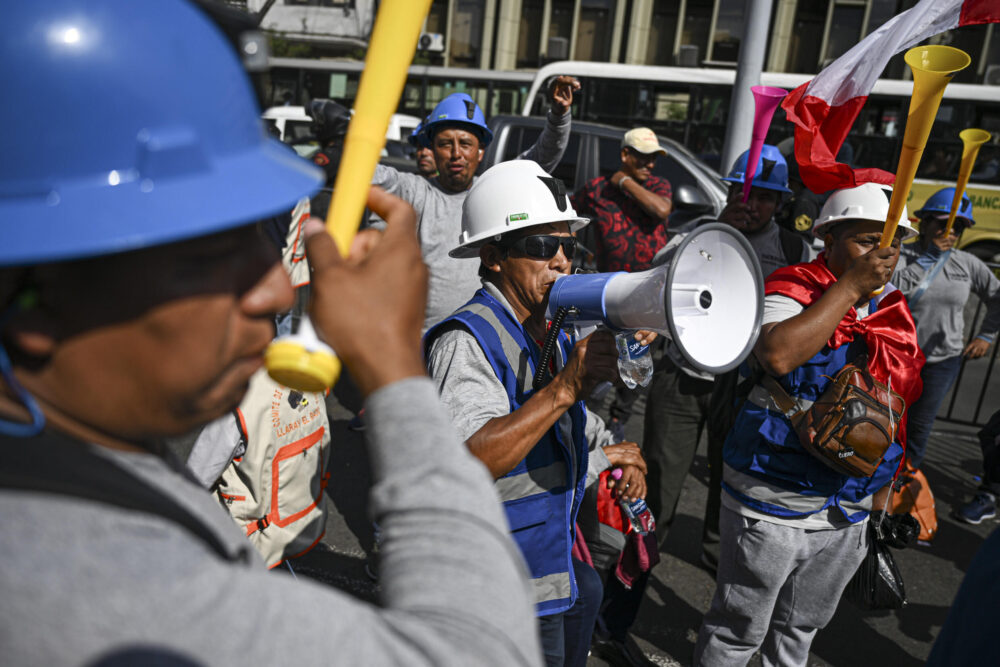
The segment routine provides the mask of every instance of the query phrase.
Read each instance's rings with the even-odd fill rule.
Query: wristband
[[[617,187],[622,190],[625,181],[628,180],[633,180],[630,176],[626,175],[619,180]]]

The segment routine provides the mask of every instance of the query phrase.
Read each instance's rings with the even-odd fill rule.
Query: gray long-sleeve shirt
[[[69,496],[0,488],[0,639],[4,665],[87,665],[114,658],[142,665],[157,657],[195,665],[541,665],[542,661],[527,574],[520,552],[508,536],[506,521],[487,472],[457,437],[429,379],[412,378],[375,391],[366,404],[375,481],[370,504],[384,536],[381,554],[382,602],[378,608],[320,584],[268,571],[229,517],[203,489],[155,455],[117,452],[77,442],[86,455],[108,459],[201,520],[231,554],[246,553],[243,561],[227,561],[177,523],[160,516]],[[0,438],[4,448],[25,446],[23,440]],[[53,456],[44,469],[61,465]]]
[[[1000,328],[1000,281],[980,259],[965,251],[954,249],[915,305],[909,304],[916,323],[918,342],[929,363],[936,363],[961,354],[963,350],[964,320],[964,307],[972,291],[986,304],[987,312],[979,332],[981,336],[992,342]],[[892,282],[911,299],[942,253],[933,244],[923,253],[916,244],[904,245]]]
[[[429,269],[429,287],[425,321],[425,331],[465,304],[479,287],[479,258],[456,259],[448,256],[448,252],[458,246],[461,229],[462,209],[468,190],[456,193],[446,191],[440,187],[436,178],[428,179],[416,174],[403,173],[380,164],[374,174],[373,183],[410,203],[417,213],[418,235],[424,261]],[[559,117],[549,112],[545,126],[536,143],[517,158],[536,161],[545,171],[550,172],[558,165],[569,141],[571,120],[569,112]]]

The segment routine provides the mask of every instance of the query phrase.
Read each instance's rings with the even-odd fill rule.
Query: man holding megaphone
[[[494,477],[515,540],[524,555],[533,582],[543,647],[549,665],[585,665],[602,593],[602,583],[594,568],[571,556],[576,519],[587,484],[612,465],[622,468],[623,476],[614,484],[619,498],[630,500],[645,497],[645,465],[636,443],[615,443],[601,419],[587,410],[583,401],[598,383],[618,379],[618,355],[612,334],[601,330],[576,343],[560,330],[553,349],[541,341],[547,338],[546,312],[552,283],[569,272],[577,246],[573,233],[589,222],[575,213],[562,182],[549,176],[535,162],[518,160],[493,166],[474,185],[465,201],[460,245],[450,253],[455,257],[478,257],[483,286],[468,303],[427,333],[428,367],[460,435]],[[540,367],[552,376],[548,383],[536,388],[532,381]]]

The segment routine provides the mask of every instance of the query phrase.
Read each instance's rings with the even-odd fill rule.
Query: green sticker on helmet
[[[508,217],[508,222],[516,222],[525,220],[529,217],[527,213],[520,213],[516,214],[513,214]]]

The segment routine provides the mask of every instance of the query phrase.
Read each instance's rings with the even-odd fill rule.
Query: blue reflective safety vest
[[[904,450],[898,442],[891,443],[882,462],[870,478],[849,477],[836,472],[804,449],[792,424],[777,408],[769,409],[747,399],[740,410],[724,445],[723,489],[744,505],[758,512],[784,518],[802,517],[835,507],[848,522],[857,523],[868,516],[870,503],[865,500],[886,485],[894,475]],[[822,394],[838,371],[868,349],[860,336],[834,350],[827,346],[798,368],[777,380],[792,398],[814,401]],[[872,300],[870,308],[873,313],[878,305]],[[751,395],[765,390],[758,386]]]
[[[578,593],[572,565],[571,551],[575,536],[575,521],[583,497],[588,463],[588,449],[585,435],[586,415],[584,404],[581,400],[573,405],[514,468],[494,482],[505,509],[512,536],[522,551],[532,578],[537,614],[541,616],[564,612],[574,604]],[[475,337],[497,377],[506,389],[512,412],[520,408],[533,394],[532,381],[541,352],[508,309],[481,288],[467,304],[427,332],[424,341],[427,350],[441,328],[460,324]],[[573,342],[564,332],[560,332],[556,353],[556,365],[561,368],[572,350]]]

